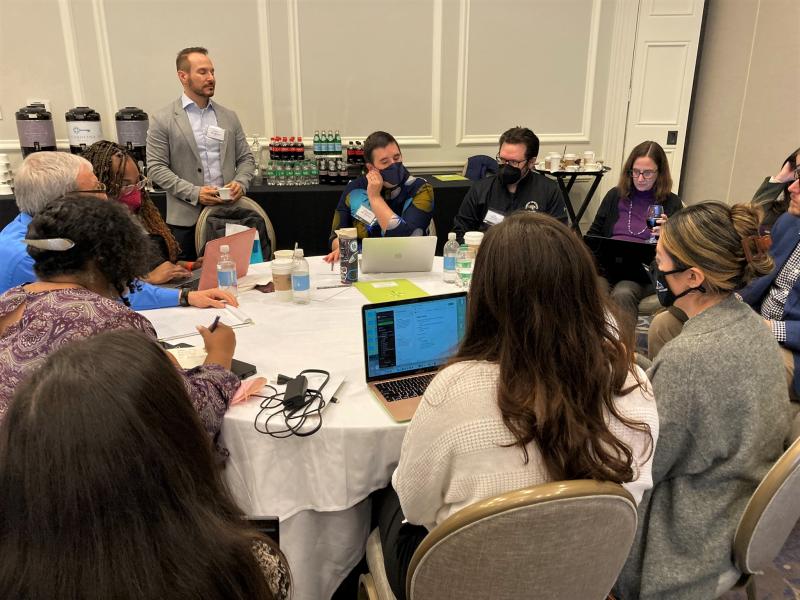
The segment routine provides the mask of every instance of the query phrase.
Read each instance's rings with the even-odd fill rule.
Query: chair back
[[[468,158],[462,172],[462,176],[466,177],[471,180],[479,180],[497,172],[498,165],[495,159],[486,155],[476,155]]]
[[[759,574],[772,564],[800,517],[800,439],[797,439],[783,454],[768,472],[751,497],[740,519],[734,539],[734,563],[739,570],[746,574]]]
[[[472,599],[517,600],[521,598],[605,600],[628,556],[637,526],[636,505],[629,493],[619,484],[584,480],[547,483],[500,495],[469,506],[453,515],[429,533],[412,557],[406,582],[408,599]]]
[[[276,247],[276,238],[273,226],[268,216],[262,207],[255,201],[247,197],[242,197],[237,202],[230,204],[217,205],[204,207],[198,218],[195,233],[195,245],[198,256],[202,254],[206,241],[222,236],[214,232],[214,227],[210,226],[209,219],[214,220],[215,216],[221,214],[225,216],[225,220],[232,222],[240,222],[242,215],[256,218],[255,219],[261,240],[262,252],[264,256],[264,260],[268,261],[272,259],[272,255]],[[232,218],[228,219],[227,213],[233,212]]]
[[[431,218],[427,231],[427,235],[436,237],[437,235],[437,230],[433,218]]]

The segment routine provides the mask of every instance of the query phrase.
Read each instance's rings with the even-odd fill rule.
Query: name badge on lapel
[[[207,137],[220,142],[224,141],[225,133],[225,129],[213,125],[209,125],[206,133]]]
[[[368,226],[370,226],[377,220],[373,212],[368,208],[362,204],[356,212],[355,217],[360,220]]]
[[[484,219],[484,223],[488,226],[492,226],[501,223],[504,219],[504,215],[501,213],[489,208]]]

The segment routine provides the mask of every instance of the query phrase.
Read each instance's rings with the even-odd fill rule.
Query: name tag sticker
[[[496,225],[500,223],[504,220],[504,215],[489,208],[483,221],[489,225]]]
[[[207,129],[207,137],[221,142],[224,141],[225,134],[225,130],[217,126],[211,125]]]
[[[361,205],[354,216],[369,226],[375,222],[376,218],[373,212],[368,208],[364,205]]]

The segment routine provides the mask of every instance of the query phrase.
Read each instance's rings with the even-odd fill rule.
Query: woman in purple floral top
[[[119,301],[134,278],[147,271],[149,263],[149,240],[119,205],[82,194],[52,202],[32,220],[26,239],[39,281],[13,288],[0,296],[0,422],[3,419],[14,391],[23,378],[51,353],[72,341],[89,337],[103,331],[118,329],[137,329],[156,340],[155,331],[148,320]],[[235,344],[234,331],[220,324],[213,333],[202,327],[208,357],[204,366],[181,372],[191,399],[209,436],[216,439],[226,409],[239,384],[238,378],[229,370]]]

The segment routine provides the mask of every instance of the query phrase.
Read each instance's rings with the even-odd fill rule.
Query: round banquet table
[[[221,442],[231,452],[223,475],[241,509],[250,516],[277,516],[280,521],[280,546],[287,557],[293,575],[295,600],[317,600],[329,597],[362,556],[370,527],[370,493],[387,485],[398,462],[405,426],[390,417],[366,387],[360,309],[368,300],[354,287],[317,288],[339,284],[338,266],[333,273],[320,257],[308,258],[311,274],[311,302],[305,306],[281,299],[275,294],[250,290],[239,294],[240,309],[254,320],[254,324],[236,329],[236,358],[256,365],[259,375],[274,383],[278,373],[293,376],[305,368],[329,370],[332,384],[344,377],[344,382],[335,394],[339,402],[324,407],[322,429],[308,437],[273,438],[255,430],[254,422],[260,410],[260,398],[232,406],[224,417]],[[442,258],[436,257],[431,273],[360,274],[360,281],[407,278],[430,294],[457,292],[455,285],[442,282]],[[202,308],[169,308],[142,312],[160,333],[185,321],[188,332],[193,324],[209,324]],[[247,279],[269,278],[270,262],[250,267]],[[173,341],[202,346],[199,335]]]

